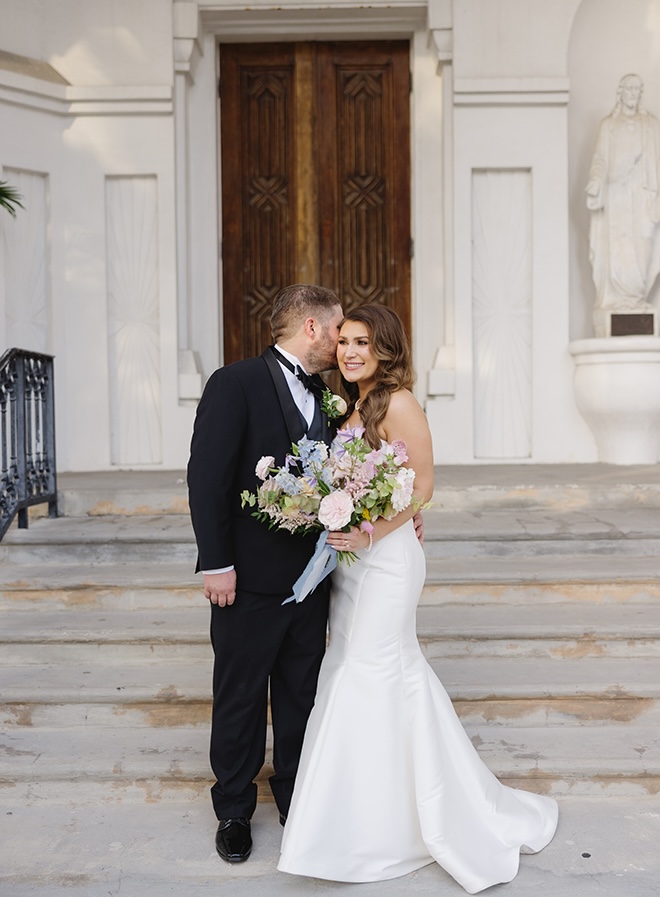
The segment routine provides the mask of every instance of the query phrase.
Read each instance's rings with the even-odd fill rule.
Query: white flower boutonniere
[[[332,393],[330,389],[326,387],[323,393],[321,405],[322,409],[330,420],[343,416],[347,410],[347,403],[342,397]]]

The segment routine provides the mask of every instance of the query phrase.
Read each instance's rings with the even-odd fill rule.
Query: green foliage
[[[0,181],[0,205],[4,208],[14,217],[16,217],[16,207],[24,208],[21,201],[22,197],[7,181]]]
[[[256,503],[256,496],[252,494],[247,490],[245,490],[240,494],[241,502],[241,507],[244,508],[246,503],[252,508]]]

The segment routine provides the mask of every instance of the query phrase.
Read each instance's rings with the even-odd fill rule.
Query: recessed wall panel
[[[532,408],[532,227],[531,174],[529,170],[499,170],[474,170],[472,174],[472,276],[474,456],[480,459],[523,459],[531,456]]]
[[[157,180],[154,176],[138,177],[108,177],[106,181],[108,354],[111,426],[111,461],[117,465],[156,464],[162,461],[160,322],[159,317],[158,264]]]

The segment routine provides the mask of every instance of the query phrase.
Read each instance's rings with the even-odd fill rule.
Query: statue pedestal
[[[594,434],[600,461],[615,464],[656,464],[660,455],[660,338],[653,336],[622,336],[608,339],[586,339],[573,342],[568,346],[576,365],[574,383],[577,406]]]
[[[628,311],[622,312],[598,309],[594,313],[593,318],[596,338],[603,338],[627,336],[658,336],[658,323],[657,316],[653,310]]]

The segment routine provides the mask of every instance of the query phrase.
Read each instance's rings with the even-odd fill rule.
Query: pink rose
[[[354,505],[352,500],[346,492],[338,490],[324,497],[320,503],[318,514],[318,519],[325,528],[334,531],[340,530],[349,523],[354,510]]]
[[[407,448],[405,442],[398,440],[394,440],[391,445],[395,455],[396,463],[400,464],[404,463],[409,460],[407,453]]]

